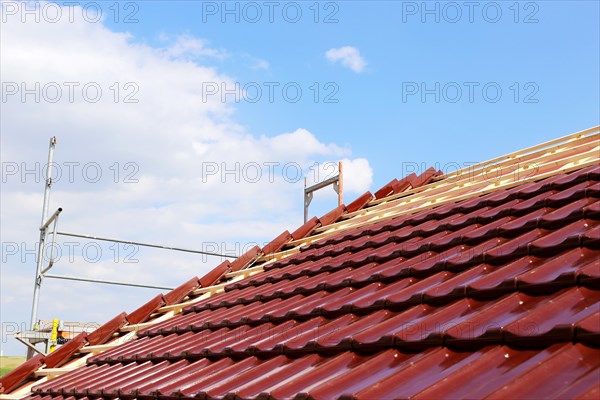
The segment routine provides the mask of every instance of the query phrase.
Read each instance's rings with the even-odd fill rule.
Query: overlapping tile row
[[[68,398],[213,398],[465,398],[548,398],[597,397],[600,387],[600,168],[595,166],[419,213],[350,230],[312,244],[296,255],[269,265],[265,272],[227,286],[225,291],[187,307],[182,314],[137,333],[139,338],[89,359],[87,366],[35,387],[33,400],[64,400]]]
[[[579,341],[592,345],[599,339],[600,328],[579,325],[587,320],[599,317],[600,291],[574,286],[550,296],[532,296],[519,293],[510,294],[495,301],[481,301],[465,298],[440,307],[417,305],[400,312],[382,309],[363,315],[351,313],[334,318],[315,316],[306,320],[291,319],[283,322],[267,322],[253,326],[246,325],[194,332],[146,337],[125,345],[118,351],[98,357],[92,362],[101,364],[133,361],[197,359],[204,357],[221,358],[230,356],[240,359],[256,356],[269,358],[280,354],[301,355],[312,353],[326,354],[346,350],[369,352],[392,348],[408,351],[422,350],[434,346],[445,346],[455,349],[473,349],[489,344],[503,344],[520,345],[532,343],[546,345],[561,341]],[[561,326],[555,326],[552,321],[560,321]]]
[[[196,361],[183,360],[173,363],[167,361],[104,365],[90,365],[40,386],[28,400],[63,400],[93,398],[114,399],[174,398],[303,398],[371,398],[384,399],[413,397],[426,399],[437,398],[515,398],[573,398],[593,393],[597,383],[597,372],[600,367],[600,350],[580,344],[560,343],[541,349],[518,350],[507,346],[487,346],[471,352],[455,351],[440,347],[431,348],[419,353],[407,353],[391,349],[368,355],[347,351],[330,356],[311,354],[296,358],[282,355],[269,359],[251,357],[238,361],[228,357],[213,362],[206,358]]]

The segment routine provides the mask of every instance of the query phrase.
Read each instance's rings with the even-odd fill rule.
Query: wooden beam
[[[215,293],[224,290],[225,286],[226,286],[230,283],[225,283],[223,284],[219,284],[211,286],[199,288],[193,291],[192,294],[195,295],[207,293]]]
[[[296,248],[292,248],[286,250],[275,253],[267,254],[262,256],[257,259],[257,262],[272,262],[280,260],[296,253],[300,251]],[[286,246],[291,244],[295,242],[293,241],[287,243]],[[301,240],[303,239],[298,239]]]
[[[43,368],[36,371],[34,372],[35,376],[43,376],[54,377],[71,371],[75,369],[73,368]]]
[[[376,210],[369,214],[365,215],[361,218],[350,220],[333,228],[328,232],[346,230],[341,228],[345,225],[355,226],[359,222],[379,220],[377,217],[384,215],[396,217],[394,216],[409,214],[439,205],[443,202],[444,204],[451,201],[460,201],[472,197],[489,193],[489,192],[518,185],[552,176],[560,172],[564,172],[580,168],[580,163],[573,162],[565,164],[565,167],[547,172],[543,174],[530,177],[531,178],[516,181],[512,180],[508,180],[503,182],[495,181],[483,181],[469,187],[461,186],[463,188],[473,189],[465,194],[461,194],[449,193],[457,190],[453,189],[449,189],[444,195],[418,198],[410,198],[399,204],[392,204],[387,207]],[[402,206],[413,205],[420,202],[422,206],[415,206],[408,209],[409,213],[400,213],[401,210],[395,211]],[[568,164],[572,164],[575,168],[566,168]],[[594,159],[593,161],[585,165],[593,165]]]
[[[175,311],[176,313],[181,312],[176,310],[181,310],[186,307],[194,304],[206,298],[210,297],[210,292],[207,292],[200,296],[192,299],[188,301],[181,303],[175,304],[168,306],[164,306],[159,309],[158,312],[165,313],[163,312]]]
[[[239,276],[243,276],[246,277],[258,272],[262,272],[265,268],[261,265],[257,266],[256,266],[237,271],[228,273],[224,275],[227,278],[231,278]]]
[[[109,343],[111,344],[106,344],[91,346],[86,346],[80,349],[80,353],[92,353],[97,354],[102,352],[116,347],[122,344],[123,343]]]
[[[134,332],[145,328],[150,327],[158,323],[168,319],[174,316],[176,314],[172,311],[166,313],[160,317],[150,321],[143,323],[132,325],[127,325],[121,328],[121,332]]]

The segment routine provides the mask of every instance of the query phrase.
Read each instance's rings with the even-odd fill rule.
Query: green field
[[[9,372],[21,364],[25,361],[25,357],[17,356],[2,356],[0,359],[0,376],[2,376]]]

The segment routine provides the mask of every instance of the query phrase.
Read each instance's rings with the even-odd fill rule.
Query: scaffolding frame
[[[172,290],[174,287],[110,280],[89,278],[76,276],[58,275],[47,273],[54,267],[56,236],[58,235],[141,246],[174,251],[178,251],[226,258],[232,256],[211,252],[133,241],[57,231],[58,219],[64,208],[60,207],[48,218],[51,189],[53,184],[52,177],[55,150],[58,139],[54,135],[50,139],[45,181],[41,223],[39,230],[39,238],[33,294],[29,331],[21,331],[14,334],[15,339],[27,346],[27,359],[32,358],[36,352],[45,355],[55,349],[57,342],[55,328],[62,325],[62,321],[55,319],[57,327],[53,327],[52,332],[46,332],[38,328],[38,315],[41,287],[44,278],[114,285],[165,290]],[[50,231],[51,245],[48,265],[44,267],[44,252]],[[35,346],[40,343],[45,343],[46,352],[42,351]],[[82,326],[73,326],[73,331],[83,331]],[[88,323],[78,325],[89,325]]]

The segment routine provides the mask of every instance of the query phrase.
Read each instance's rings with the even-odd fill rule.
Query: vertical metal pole
[[[306,189],[304,192],[304,223],[306,223],[308,218],[308,211],[307,196]],[[305,190],[307,186],[307,177],[305,177],[304,180],[304,188]]]
[[[343,203],[343,165],[342,161],[339,161],[338,172],[338,206],[341,206]]]
[[[47,218],[49,207],[50,193],[52,182],[52,172],[54,151],[57,140],[54,135],[50,140],[50,141],[46,174],[44,194],[39,243],[38,250],[38,254],[35,278],[34,286],[32,307],[30,325],[30,329],[34,330],[37,320],[37,315],[39,302],[39,298],[42,280],[41,274],[43,259],[43,255],[44,245],[46,237],[47,229],[43,227]],[[33,349],[28,349],[27,358],[31,358],[34,354]]]
[[[40,226],[44,225],[48,217],[49,204],[50,198],[50,191],[52,183],[51,175],[52,171],[53,163],[54,151],[57,140],[54,135],[50,140],[48,157],[46,178],[45,183],[45,187],[43,203],[42,217]]]
[[[56,215],[54,220],[52,234],[51,232],[52,237],[51,242],[51,249],[49,263],[47,267],[45,268],[49,268],[53,267],[55,254],[54,253],[56,240],[57,228],[57,224],[60,214],[59,214],[57,215]]]

